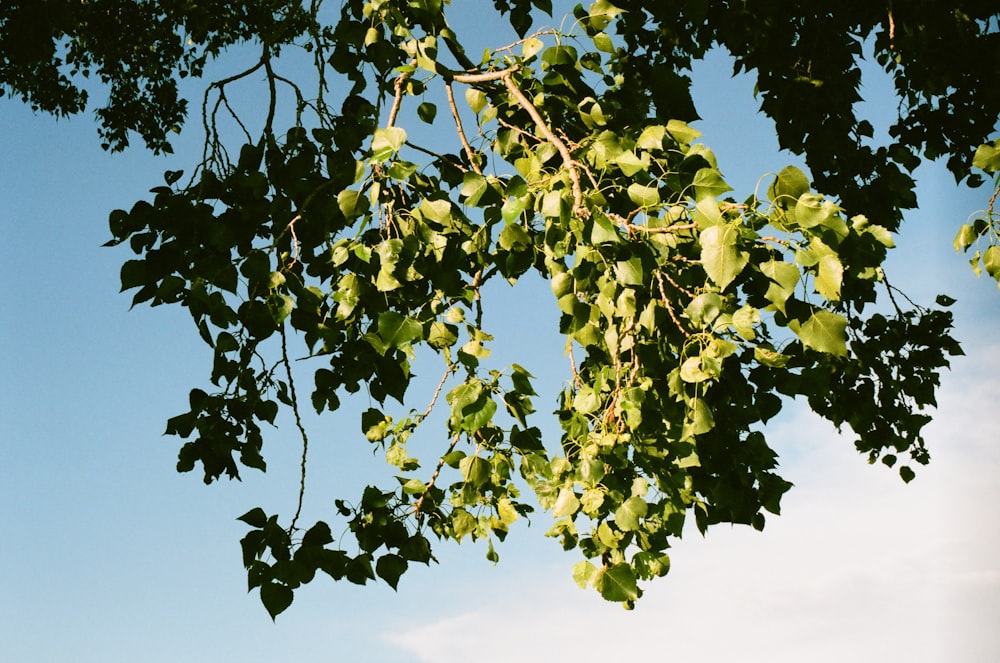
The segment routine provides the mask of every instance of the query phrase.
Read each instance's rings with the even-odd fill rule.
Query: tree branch
[[[304,498],[306,478],[306,467],[308,451],[308,437],[301,419],[293,378],[287,351],[286,334],[284,324],[282,324],[280,330],[282,358],[288,380],[290,398],[296,425],[303,443],[300,465],[300,483],[296,510],[289,527],[288,533],[295,531],[297,522],[301,514]]]
[[[589,217],[589,212],[583,204],[583,196],[578,169],[567,146],[547,125],[534,105],[515,84],[510,75],[511,70],[506,70],[507,75],[502,78],[508,90],[534,121],[538,129],[560,154],[570,177],[574,199],[574,213],[583,218]]]
[[[459,137],[465,151],[466,155],[473,170],[480,175],[483,174],[477,162],[477,157],[468,141],[462,125],[461,119],[454,99],[453,89],[450,81],[445,80],[445,85],[449,106],[454,120]]]

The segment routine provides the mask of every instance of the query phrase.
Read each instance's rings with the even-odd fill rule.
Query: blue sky
[[[204,486],[196,474],[175,474],[177,440],[160,436],[167,418],[184,410],[188,389],[205,381],[210,357],[184,310],[128,308],[130,296],[118,294],[118,269],[127,252],[100,247],[108,239],[106,217],[111,208],[129,206],[161,181],[162,170],[186,166],[184,159],[160,160],[138,150],[114,156],[101,152],[90,116],[57,122],[6,100],[0,106],[0,230],[6,250],[0,271],[5,290],[0,310],[0,661],[369,661],[374,662],[547,661],[629,654],[708,660],[781,661],[992,661],[1000,642],[1000,571],[996,432],[1000,427],[1000,349],[994,339],[1000,316],[1000,293],[990,281],[976,278],[950,245],[957,226],[989,198],[987,190],[959,190],[944,169],[928,163],[919,170],[922,208],[906,221],[890,270],[894,284],[928,302],[940,291],[954,296],[958,333],[966,352],[944,377],[936,419],[927,429],[933,462],[907,487],[892,470],[868,466],[850,442],[800,408],[786,413],[768,429],[794,487],[762,535],[743,528],[716,528],[704,539],[694,533],[676,547],[670,576],[652,584],[632,614],[574,586],[569,571],[578,558],[542,536],[546,520],[515,528],[494,568],[482,547],[439,545],[440,565],[410,570],[396,593],[382,584],[363,588],[319,580],[298,593],[292,607],[273,624],[255,596],[247,596],[238,543],[245,530],[234,518],[257,504],[288,514],[294,506],[298,444],[291,426],[282,426],[266,440],[269,474],[247,473],[244,482]],[[695,74],[703,135],[740,197],[764,175],[796,160],[778,153],[767,121],[756,114],[748,81],[729,81],[729,65],[714,57]],[[544,295],[515,299],[498,289],[486,323],[495,327],[499,362],[518,360],[556,386],[567,368]],[[348,413],[314,421],[308,509],[317,518],[368,463],[368,450],[356,443],[357,420]],[[893,107],[876,79],[865,89],[875,116]],[[339,451],[350,442],[360,451],[346,462]]]

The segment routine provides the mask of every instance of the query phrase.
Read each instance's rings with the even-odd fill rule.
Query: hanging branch
[[[280,328],[282,359],[286,372],[289,388],[289,394],[296,425],[303,443],[300,465],[300,483],[296,510],[289,527],[288,533],[295,531],[297,522],[301,514],[304,498],[306,479],[306,467],[309,443],[307,434],[301,419],[296,392],[288,355],[285,328],[283,323]]]

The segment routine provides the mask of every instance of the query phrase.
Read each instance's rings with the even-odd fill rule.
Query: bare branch
[[[574,199],[574,207],[573,212],[579,216],[586,218],[590,213],[583,204],[583,196],[578,169],[567,146],[547,125],[535,106],[517,86],[513,81],[509,73],[502,78],[510,94],[517,100],[519,104],[531,117],[539,130],[552,145],[556,147],[562,158],[570,177]]]
[[[418,416],[416,423],[419,426],[430,414],[433,409],[440,394],[448,378],[455,370],[455,365],[449,364],[434,392],[431,400],[425,411]]]
[[[421,495],[414,504],[413,511],[417,516],[418,520],[418,524],[421,523],[424,515],[421,509],[423,503],[426,497],[435,484],[438,477],[445,463],[445,457],[453,451],[461,436],[458,432],[453,438],[446,452],[441,456],[434,472]]]
[[[480,176],[482,172],[478,164],[476,155],[468,141],[462,125],[461,119],[455,102],[452,85],[450,81],[445,81],[445,85],[449,106],[456,125],[457,132],[471,166]]]
[[[387,127],[393,127],[395,122],[396,117],[400,108],[403,91],[403,87],[406,81],[410,76],[412,72],[403,72],[395,79],[394,84],[395,93],[392,107],[391,107],[387,124]],[[411,66],[415,64],[415,61],[412,61]]]
[[[678,329],[686,338],[690,338],[690,333],[685,329],[675,312],[670,301],[666,295],[663,283],[663,273],[657,270],[656,274],[662,302],[667,309],[670,316]]]
[[[289,388],[289,394],[296,425],[303,443],[300,465],[300,483],[296,510],[289,527],[289,533],[294,532],[298,520],[301,514],[304,498],[306,478],[306,467],[308,451],[308,438],[300,415],[293,377],[288,357],[285,328],[282,323],[280,330],[281,341],[282,361],[285,367]]]

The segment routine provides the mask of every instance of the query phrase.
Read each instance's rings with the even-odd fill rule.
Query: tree
[[[127,244],[137,256],[121,267],[122,290],[137,289],[132,304],[181,304],[214,354],[210,388],[190,391],[190,410],[168,420],[167,432],[182,439],[177,470],[201,468],[206,484],[250,467],[264,471],[263,430],[285,407],[302,437],[302,471],[297,510],[284,518],[255,507],[240,518],[251,528],[241,543],[250,582],[273,617],[291,605],[294,590],[322,572],[360,584],[379,577],[394,587],[410,563],[431,561],[431,539],[487,539],[488,552],[535,503],[557,519],[548,535],[583,554],[573,577],[628,608],[642,593],[638,583],[668,573],[670,544],[691,514],[701,532],[716,523],[746,523],[760,530],[791,485],[778,474],[764,426],[791,397],[803,397],[818,414],[855,432],[858,451],[897,470],[906,482],[929,457],[921,432],[948,357],[960,353],[948,311],[913,304],[890,285],[882,266],[905,210],[916,205],[910,173],[922,158],[946,157],[956,179],[980,183],[973,169],[1000,170],[1000,140],[988,145],[1000,110],[1000,92],[991,85],[1000,13],[990,2],[811,3],[807,9],[783,3],[596,1],[558,29],[532,30],[549,0],[493,0],[521,39],[492,46],[477,63],[439,0],[346,0],[337,8],[288,0],[182,2],[178,0],[18,1],[0,7],[0,90],[57,116],[83,110],[91,75],[111,90],[97,117],[105,148],[123,150],[134,133],[154,152],[168,151],[188,112],[180,82],[201,79],[209,63],[230,50],[254,53],[252,66],[205,84],[200,111],[206,136],[204,156],[189,174],[169,170],[151,200],[110,213],[111,245]],[[697,118],[685,70],[716,45],[734,54],[738,68],[756,72],[762,109],[773,120],[782,146],[805,157],[813,178],[792,166],[770,177],[766,192],[733,197],[712,152],[687,123]],[[523,366],[491,367],[482,288],[497,279],[515,283],[539,276],[549,281],[569,354],[566,386],[556,405],[561,440],[541,439],[531,373]],[[366,443],[382,449],[398,480],[340,501],[324,522],[300,524],[309,443],[301,409],[335,410],[357,405]],[[855,113],[865,48],[893,75],[901,105],[887,145],[877,145],[872,124]],[[982,219],[962,227],[955,246],[965,250],[986,239],[972,261],[1000,280],[1000,223],[992,209],[996,193]],[[411,456],[406,444],[435,408],[446,411],[445,435],[428,463]],[[263,75],[263,110],[238,113],[226,90]],[[432,394],[411,394],[412,366],[437,363],[441,378]],[[333,519],[345,522],[345,538],[334,541]],[[433,125],[433,143],[420,139],[420,125]],[[965,60],[940,56],[960,43]],[[349,403],[359,391],[379,407]]]

